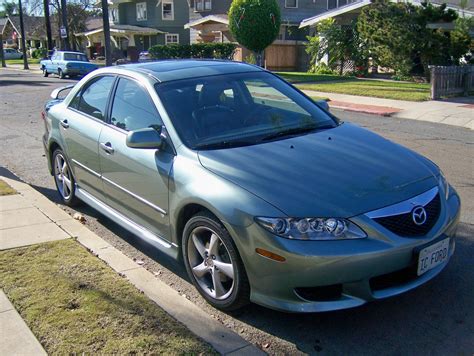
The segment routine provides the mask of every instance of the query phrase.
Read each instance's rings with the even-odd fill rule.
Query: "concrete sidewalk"
[[[440,123],[462,127],[474,130],[474,97],[458,97],[447,100],[416,102],[387,99],[321,92],[316,91],[304,90],[307,95],[311,96],[328,97],[330,107],[345,110],[387,116],[404,119],[408,119]]]
[[[159,280],[151,273],[95,234],[56,205],[30,186],[16,179],[11,179],[0,175],[0,179],[4,181],[20,194],[0,196],[0,250],[15,248],[56,240],[74,238],[117,272],[125,276],[128,280],[169,314],[183,324],[192,332],[211,345],[215,350],[224,355],[261,355],[263,352],[217,321],[186,298],[182,297],[178,292]],[[11,312],[8,320],[0,319],[2,339],[8,340],[8,345],[16,345],[14,349],[10,349],[4,352],[0,346],[0,355],[7,354],[37,354],[30,351],[36,340],[26,324],[22,327],[17,314]],[[3,310],[13,310],[0,295],[0,317]]]
[[[5,68],[0,67],[0,69],[4,69],[20,71],[28,71],[32,73],[41,74],[42,72],[39,64],[29,64],[29,69],[27,70],[24,69],[23,64],[7,64],[7,67]]]

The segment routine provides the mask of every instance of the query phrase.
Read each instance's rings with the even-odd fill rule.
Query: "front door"
[[[110,115],[110,124],[104,126],[99,139],[99,152],[104,191],[108,205],[165,240],[170,240],[168,206],[168,181],[174,158],[174,154],[170,150],[144,149],[131,148],[126,145],[126,136],[129,131],[150,127],[163,125],[161,119],[152,100],[144,87],[134,80],[124,78],[120,78],[116,88]]]
[[[74,176],[78,185],[86,190],[98,198],[102,198],[103,194],[102,187],[102,182],[100,178],[100,166],[98,150],[98,143],[101,131],[104,126],[108,99],[115,80],[114,76],[101,76],[91,82],[74,97],[70,103],[67,112],[66,117],[61,118],[60,129],[66,148],[68,157],[73,168]]]

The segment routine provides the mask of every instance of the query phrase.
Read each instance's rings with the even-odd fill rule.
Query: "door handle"
[[[113,154],[114,153],[114,149],[112,147],[111,143],[109,142],[105,143],[100,143],[100,147],[109,154]]]
[[[62,126],[67,129],[68,127],[69,129],[69,125],[67,119],[62,120],[60,122],[61,126]]]

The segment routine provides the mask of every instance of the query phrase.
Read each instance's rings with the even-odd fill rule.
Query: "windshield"
[[[82,61],[86,62],[88,61],[87,57],[83,54],[77,53],[64,53],[64,60],[71,61]]]
[[[233,147],[260,143],[265,141],[282,139],[291,136],[300,135],[317,130],[335,127],[338,123],[314,103],[278,77],[266,72],[250,72],[202,77],[157,84],[156,89],[183,143],[193,149],[207,149]]]

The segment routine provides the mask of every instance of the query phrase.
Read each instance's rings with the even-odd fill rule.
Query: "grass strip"
[[[171,317],[128,282],[74,240],[65,240],[0,252],[0,285],[40,342],[49,354],[215,354],[208,344],[199,339],[181,324]]]
[[[9,59],[5,61],[7,65],[10,64],[17,64],[22,65],[24,64],[23,59]],[[39,64],[42,59],[28,58],[27,62],[29,63],[27,64]]]
[[[274,72],[279,76],[287,81],[291,83],[317,82],[336,81],[344,81],[353,80],[354,77],[343,76],[328,74],[318,74],[302,72]]]
[[[11,187],[4,181],[0,179],[0,196],[3,196],[17,194],[17,191],[15,190]]]
[[[298,84],[297,87],[302,90],[310,90],[331,93],[335,93],[364,96],[399,100],[414,101],[424,101],[430,99],[430,85],[421,83],[402,83],[383,81],[370,80],[352,79],[352,80],[341,82],[323,82],[315,84]]]

